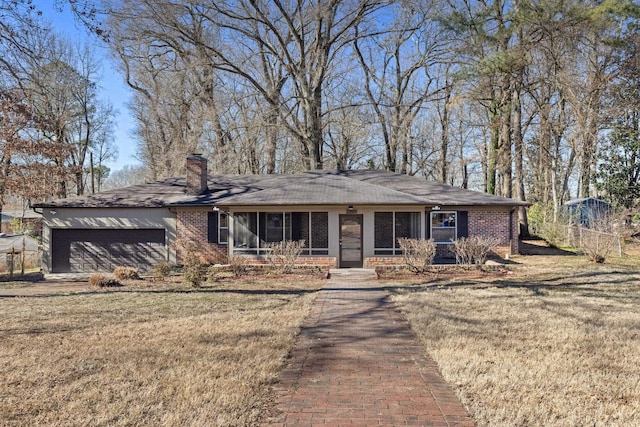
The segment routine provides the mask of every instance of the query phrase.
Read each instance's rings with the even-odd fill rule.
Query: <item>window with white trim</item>
[[[219,217],[218,215],[219,220],[218,235],[218,243],[224,245],[228,244],[228,236],[229,232],[228,223],[228,214],[224,212],[219,212]]]
[[[214,211],[212,212],[208,212],[208,232],[207,241],[210,243],[215,243],[225,245],[228,243],[228,216],[225,212],[219,211]]]
[[[457,212],[454,211],[450,212],[443,212],[439,211],[430,213],[431,239],[437,244],[453,244],[457,237]]]

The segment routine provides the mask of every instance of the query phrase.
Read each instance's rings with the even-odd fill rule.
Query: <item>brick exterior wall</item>
[[[496,251],[498,255],[503,256],[508,253],[513,254],[519,253],[518,234],[517,213],[511,215],[512,220],[511,229],[511,243],[509,240],[509,217],[510,215],[508,211],[474,211],[470,210],[468,213],[468,224],[469,236],[497,237],[500,242]]]
[[[324,256],[300,256],[298,259],[297,265],[306,266],[316,266],[324,268],[335,268],[337,264],[337,260],[336,257]],[[247,258],[247,265],[266,265],[270,263],[266,256],[247,255],[242,255]]]
[[[491,211],[469,210],[468,215],[468,224],[469,236],[496,237],[501,241],[496,251],[498,255],[503,256],[507,254],[517,254],[519,249],[518,245],[517,214],[512,214],[512,226],[511,247],[509,247],[509,211]],[[228,262],[226,246],[208,242],[208,211],[180,210],[177,213],[177,238],[196,242],[202,253],[204,262],[215,264],[224,264]],[[364,268],[371,268],[398,265],[403,263],[401,256],[376,256],[364,258]],[[299,265],[314,265],[331,268],[337,267],[337,257],[323,256],[300,256]],[[449,245],[438,245],[438,257],[455,257],[449,250]],[[267,258],[260,256],[247,256],[250,264],[268,264]],[[180,256],[178,252],[178,262],[180,262]]]
[[[227,246],[208,242],[208,211],[182,210],[177,210],[177,217],[176,232],[178,241],[183,240],[192,241],[196,243],[202,255],[202,261],[211,264],[227,264]],[[178,250],[178,262],[182,261]]]
[[[404,265],[403,256],[375,256],[373,257],[365,257],[363,263],[363,267],[366,268],[371,269],[379,267],[383,267],[398,266]]]

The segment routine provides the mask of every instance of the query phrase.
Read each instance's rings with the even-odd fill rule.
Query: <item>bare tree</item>
[[[376,155],[371,145],[366,143],[370,139],[370,129],[366,121],[362,118],[364,114],[359,107],[352,107],[350,108],[341,108],[337,110],[332,114],[327,127],[326,135],[327,140],[326,144],[328,153],[328,165],[338,170],[344,170],[355,169],[362,166],[366,163],[366,159]]]
[[[334,0],[329,2],[231,1],[208,2],[191,0],[181,3],[145,0],[131,0],[121,3],[105,2],[110,16],[110,31],[128,75],[135,76],[138,65],[151,61],[165,62],[175,57],[176,72],[183,70],[191,63],[200,74],[199,83],[205,96],[201,99],[213,112],[217,104],[217,95],[212,90],[215,81],[224,80],[231,87],[251,88],[266,103],[260,105],[266,130],[266,172],[274,172],[279,127],[285,128],[297,141],[306,169],[322,169],[325,125],[323,94],[334,63],[352,40],[352,28],[363,21],[385,3],[371,0]],[[130,77],[129,81],[134,87],[139,83]],[[217,137],[220,144],[225,129]],[[215,130],[216,119],[210,123]],[[147,87],[147,97],[153,94]]]
[[[127,165],[110,174],[104,181],[102,188],[104,190],[122,188],[134,185],[143,184],[151,180],[149,170],[144,166],[135,166]]]
[[[440,34],[432,11],[437,9],[437,2],[433,1],[412,3],[398,3],[394,5],[395,13],[391,13],[395,19],[391,24],[388,31],[382,31],[374,37],[361,39],[359,26],[355,28],[356,33],[354,48],[364,76],[364,89],[368,100],[375,114],[377,123],[380,128],[385,148],[385,169],[413,175],[414,128],[413,123],[427,101],[433,98],[443,88],[435,86],[435,67],[444,60],[446,41]]]
[[[57,36],[46,23],[39,19],[34,6],[29,2],[1,2],[0,10],[5,11],[0,17],[0,48],[2,52],[0,63],[0,87],[13,94],[19,94],[37,126],[31,126],[30,131],[38,133],[30,136],[31,141],[47,140],[52,144],[63,146],[57,152],[58,157],[52,159],[58,167],[67,168],[74,176],[74,180],[67,180],[66,175],[59,175],[57,196],[67,197],[69,183],[77,194],[83,194],[87,169],[87,153],[95,146],[107,147],[111,142],[112,118],[113,112],[110,106],[99,101],[95,81],[98,77],[99,67],[90,49],[86,46],[75,45]],[[114,150],[103,150],[103,160],[113,154]]]
[[[68,0],[91,28],[101,30],[120,59],[128,83],[135,91],[133,107],[138,120],[139,158],[157,178],[182,173],[184,155],[193,150],[208,154],[213,170],[228,173],[271,173],[323,168],[379,167],[506,196],[557,206],[572,195],[587,195],[591,191],[603,126],[607,125],[605,103],[610,92],[624,30],[637,28],[638,5],[625,0],[608,2],[551,0],[543,3],[518,0],[425,0],[411,1],[342,0],[285,2],[278,0],[225,0],[214,2],[199,0]],[[102,23],[89,5],[103,5],[109,25]],[[521,229],[527,229],[526,213],[519,210]]]

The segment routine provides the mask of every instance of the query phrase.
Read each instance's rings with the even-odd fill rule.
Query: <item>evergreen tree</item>
[[[609,138],[609,142],[602,155],[602,162],[599,166],[598,179],[597,185],[600,190],[604,191],[612,203],[618,207],[630,208],[640,205],[640,115],[636,113],[614,129]]]

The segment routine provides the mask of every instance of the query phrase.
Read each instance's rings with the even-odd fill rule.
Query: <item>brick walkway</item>
[[[270,426],[380,426],[422,425],[427,426],[474,426],[473,422],[449,386],[444,382],[431,358],[425,357],[423,349],[417,342],[405,319],[388,300],[385,292],[375,284],[375,279],[365,270],[341,270],[335,272],[319,294],[289,362],[275,388],[278,398],[275,414],[265,425]]]

